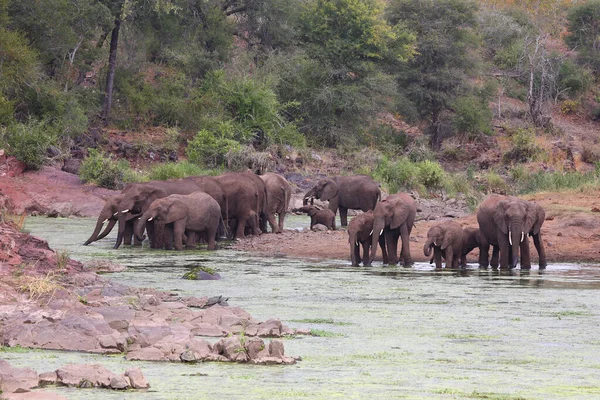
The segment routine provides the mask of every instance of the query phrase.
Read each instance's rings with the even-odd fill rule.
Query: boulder
[[[123,375],[115,375],[111,378],[110,383],[110,388],[118,390],[123,390],[127,389],[132,386],[130,384],[129,378]]]
[[[152,320],[135,319],[131,321],[128,328],[128,332],[133,341],[139,344],[143,347],[146,347],[154,344],[164,337],[171,334],[171,330],[168,323],[164,319],[156,318]]]
[[[194,325],[191,329],[191,334],[198,336],[217,337],[221,337],[226,336],[229,332],[221,327],[217,325],[200,322]]]
[[[56,384],[58,379],[56,371],[52,371],[50,372],[46,372],[39,375],[39,383],[41,386],[52,385]]]
[[[21,392],[28,391],[32,388],[38,387],[39,383],[39,378],[37,373],[33,370],[29,368],[17,368],[13,367],[7,362],[3,360],[0,360],[0,392],[5,393]]]
[[[111,381],[115,374],[101,365],[99,364],[68,364],[56,370],[58,384],[62,384],[71,387],[98,387],[109,388]]]
[[[132,361],[132,360],[143,361],[165,361],[165,357],[164,353],[160,350],[156,348],[152,347],[146,347],[137,350],[129,351],[126,355],[126,359]]]
[[[258,336],[263,337],[280,337],[281,335],[282,325],[280,320],[276,319],[269,319],[263,323],[259,324]]]
[[[142,372],[138,367],[129,369],[125,372],[125,376],[128,377],[132,388],[137,389],[146,389],[150,387],[148,382]]]
[[[269,344],[269,348],[268,352],[271,357],[279,358],[283,359],[284,357],[284,346],[282,341],[280,340],[272,340]]]

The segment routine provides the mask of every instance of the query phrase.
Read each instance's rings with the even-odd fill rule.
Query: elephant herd
[[[107,200],[98,218],[94,232],[84,244],[89,244],[106,236],[118,222],[118,233],[114,247],[118,248],[122,243],[140,245],[147,233],[152,248],[178,249],[194,248],[198,239],[208,242],[208,250],[216,249],[216,240],[222,237],[243,238],[247,234],[257,235],[267,231],[267,221],[273,233],[281,233],[291,197],[291,186],[284,177],[273,173],[258,175],[251,172],[235,172],[214,176],[197,176],[174,180],[130,184],[120,193]],[[335,216],[339,209],[341,226],[347,226],[352,265],[372,265],[379,244],[384,264],[397,264],[400,259],[405,266],[411,265],[410,236],[415,221],[417,206],[414,199],[406,193],[391,194],[382,200],[379,184],[367,175],[351,175],[322,179],[304,195],[302,207],[292,210],[307,213],[311,218],[311,230],[317,222],[335,230]],[[513,269],[520,262],[523,269],[531,268],[528,237],[532,237],[539,256],[539,269],[546,268],[546,258],[540,231],[545,218],[545,211],[538,204],[510,196],[490,195],[480,206],[477,212],[478,228],[463,228],[456,222],[446,220],[429,228],[423,252],[440,269],[444,258],[447,266],[455,268],[466,265],[466,255],[475,248],[479,248],[479,265]],[[364,211],[348,223],[347,216],[349,209]],[[326,210],[314,205],[315,198],[329,203]],[[493,249],[491,262],[489,258],[490,245]],[[402,245],[398,254],[398,242]]]

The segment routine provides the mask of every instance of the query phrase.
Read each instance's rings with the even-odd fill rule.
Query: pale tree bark
[[[116,65],[118,42],[120,28],[122,20],[118,19],[115,19],[115,25],[112,31],[111,36],[109,55],[109,61],[106,84],[104,104],[101,117],[105,125],[107,125],[109,119],[112,101],[114,78],[116,70]]]

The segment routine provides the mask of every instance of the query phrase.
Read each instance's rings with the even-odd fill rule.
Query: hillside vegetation
[[[331,160],[339,173],[370,173],[391,191],[412,189],[425,193],[463,194],[472,199],[489,192],[518,193],[599,185],[600,95],[598,72],[600,68],[600,1],[548,0],[525,1],[399,0],[0,0],[0,146],[33,169],[71,159],[82,159],[79,174],[84,180],[115,189],[130,181],[217,172],[223,169],[271,170],[279,159],[279,171],[319,168],[324,158]]]

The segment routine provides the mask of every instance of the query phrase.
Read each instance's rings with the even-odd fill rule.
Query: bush
[[[593,75],[589,70],[582,67],[570,60],[566,60],[561,64],[558,76],[558,89],[565,91],[567,95],[572,97],[584,92],[590,87],[593,81]]]
[[[408,189],[416,186],[417,181],[416,177],[418,173],[418,169],[416,165],[407,158],[403,157],[399,159],[395,162],[391,162],[388,158],[384,156],[377,165],[374,172],[374,178],[379,181],[384,182],[388,189],[388,193],[395,193],[402,188]]]
[[[6,143],[8,149],[8,153],[26,164],[27,168],[32,169],[39,169],[48,161],[47,151],[49,147],[56,144],[57,136],[55,128],[45,121],[31,118],[25,123],[15,123],[4,130],[2,141]]]
[[[254,173],[262,174],[273,168],[274,160],[270,153],[266,152],[255,151],[251,146],[248,146],[229,150],[225,156],[228,169],[234,171],[245,171],[250,168]]]
[[[600,162],[600,147],[596,145],[587,145],[583,147],[581,155],[581,159],[583,162],[590,163],[595,163],[593,164]]]
[[[455,113],[453,121],[455,127],[459,133],[464,133],[471,137],[475,137],[481,133],[491,134],[491,123],[493,115],[487,104],[483,102],[475,96],[468,96],[457,99],[454,105]]]
[[[436,189],[441,188],[445,177],[445,172],[439,163],[427,160],[417,163],[418,175],[418,182],[424,186],[428,189]]]
[[[79,171],[79,175],[82,180],[87,183],[93,183],[99,186],[111,189],[122,189],[125,175],[130,169],[128,162],[124,160],[120,160],[116,162],[110,157],[105,157],[97,149],[88,149],[88,156],[83,161]]]
[[[240,143],[224,136],[230,136],[227,132],[227,126],[222,126],[221,132],[218,136],[205,129],[200,130],[188,144],[186,151],[187,156],[191,162],[211,168],[222,166],[226,162],[225,155],[229,152],[241,149]]]
[[[482,177],[480,182],[483,186],[482,190],[488,193],[506,194],[509,188],[507,184],[503,178],[496,172],[491,171]]]
[[[567,115],[576,113],[577,110],[579,106],[579,102],[574,100],[565,100],[561,103],[560,107],[561,113]]]
[[[503,155],[505,162],[522,162],[535,161],[542,151],[535,143],[535,130],[519,128],[509,137],[513,148]]]
[[[209,170],[204,170],[197,165],[186,161],[183,162],[158,164],[152,167],[148,175],[149,180],[163,180],[183,178],[190,176],[211,175],[215,175],[219,171]]]

